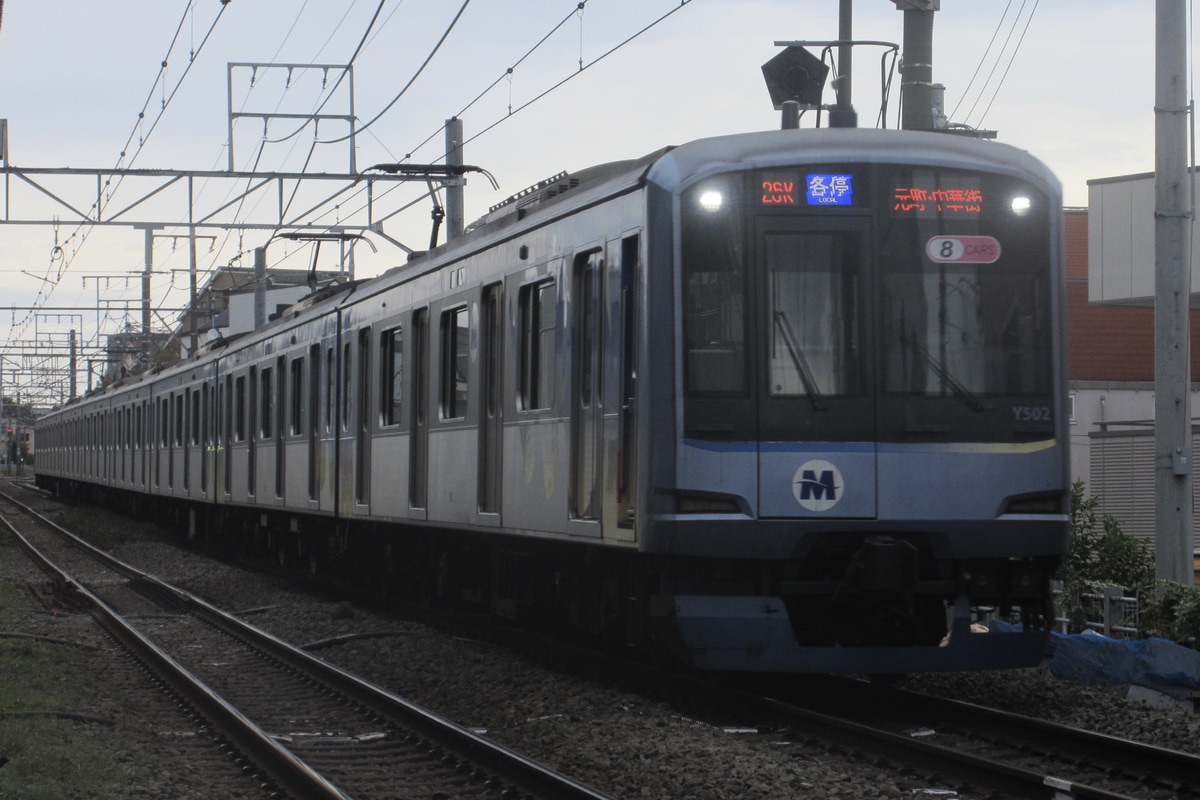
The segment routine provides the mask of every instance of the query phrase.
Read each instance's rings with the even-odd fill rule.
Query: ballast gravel
[[[298,645],[325,642],[315,653],[435,712],[615,798],[677,798],[681,800],[763,800],[802,796],[830,798],[902,798],[922,795],[927,787],[912,779],[804,741],[791,741],[759,728],[753,717],[718,726],[698,721],[668,704],[619,689],[600,678],[572,675],[480,641],[452,636],[417,622],[369,612],[345,602],[293,592],[278,581],[165,544],[145,541],[117,546],[112,552],[151,573],[179,584],[227,610],[243,612],[252,623]],[[1118,692],[1062,683],[1041,669],[1008,672],[909,676],[905,686],[1174,749],[1200,754],[1200,715],[1133,702]],[[30,628],[46,618],[42,609],[30,609]],[[351,638],[365,633],[386,635],[369,638]],[[0,567],[0,580],[12,579]]]

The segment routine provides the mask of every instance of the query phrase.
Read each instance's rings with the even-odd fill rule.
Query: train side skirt
[[[972,632],[971,611],[964,603],[955,606],[950,636],[939,646],[806,646],[796,641],[784,602],[779,597],[761,596],[659,595],[652,599],[650,610],[655,627],[673,652],[687,664],[705,670],[772,672],[862,672],[898,674],[902,673],[1021,668],[1039,665],[1045,653],[1048,631],[1002,631]]]

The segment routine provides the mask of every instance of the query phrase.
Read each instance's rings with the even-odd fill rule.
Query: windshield
[[[685,421],[690,435],[771,440],[1016,442],[1048,437],[1054,431],[1051,220],[1047,198],[1017,179],[992,174],[876,165],[845,165],[835,175],[845,179],[847,202],[804,204],[804,184],[834,173],[777,170],[719,176],[683,195],[681,206]],[[794,194],[764,194],[755,190],[766,186],[797,187]]]
[[[1018,181],[997,176],[899,169],[893,174],[891,208],[880,215],[879,256],[880,381],[883,406],[881,437],[904,439],[913,435],[955,429],[955,438],[1006,440],[1041,435],[1053,430],[1051,371],[1053,342],[1050,307],[1050,242],[1047,216],[1032,212],[1033,191]],[[977,202],[953,203],[953,199],[972,198]]]

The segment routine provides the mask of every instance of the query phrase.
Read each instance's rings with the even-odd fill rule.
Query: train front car
[[[940,134],[854,130],[792,130],[705,140],[670,151],[648,173],[647,367],[645,392],[649,518],[641,520],[642,552],[671,554],[650,609],[658,627],[686,660],[705,669],[892,673],[1027,666],[1038,662],[1053,615],[1050,581],[1066,546],[1069,519],[1060,187],[1041,162],[1011,147]],[[1021,623],[986,632],[978,623],[994,616]]]

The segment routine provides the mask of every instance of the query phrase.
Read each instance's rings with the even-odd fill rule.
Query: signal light
[[[798,44],[787,47],[762,66],[762,71],[775,109],[781,109],[784,102],[790,100],[798,101],[803,107],[818,107],[829,70],[829,66]]]

